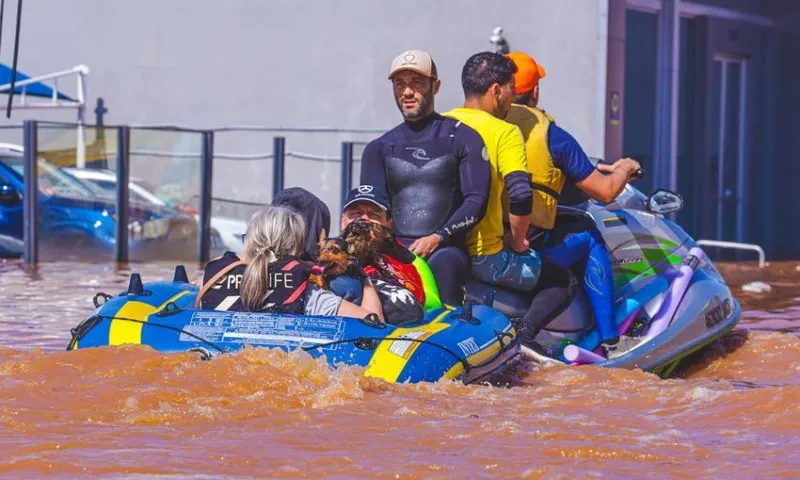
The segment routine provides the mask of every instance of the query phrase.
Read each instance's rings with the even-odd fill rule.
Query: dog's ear
[[[318,257],[319,255],[323,250],[326,240],[326,233],[325,229],[322,229],[319,236],[317,247],[317,253]]]

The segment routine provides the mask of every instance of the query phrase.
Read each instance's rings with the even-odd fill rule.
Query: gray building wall
[[[106,123],[171,123],[198,126],[241,124],[298,126],[309,125],[389,128],[400,121],[386,76],[392,56],[407,48],[429,49],[437,62],[443,83],[436,100],[439,111],[461,105],[460,70],[468,55],[491,48],[488,38],[495,26],[503,26],[511,48],[530,52],[548,71],[541,85],[542,105],[595,156],[604,152],[604,135],[608,0],[498,0],[490,3],[478,0],[411,0],[400,3],[370,0],[318,0],[314,2],[237,0],[25,0],[18,68],[33,76],[83,63],[91,68],[88,85],[89,104],[102,95],[109,109]],[[215,169],[215,195],[244,199],[269,201],[270,167],[264,162],[231,161]],[[300,184],[322,195],[333,209],[337,208],[339,164],[291,158],[287,166],[287,185]],[[340,140],[370,140],[378,134],[287,134],[287,150],[338,156]],[[241,152],[271,151],[271,134],[219,134],[216,151]],[[17,122],[29,118],[75,121],[73,112],[15,111],[11,120]],[[1,58],[11,63],[14,6],[7,2]],[[60,86],[68,93],[75,93],[72,85]],[[90,107],[87,122],[94,118]]]

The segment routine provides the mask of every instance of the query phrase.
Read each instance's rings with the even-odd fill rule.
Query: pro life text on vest
[[[294,275],[290,272],[285,272],[279,271],[275,272],[271,271],[268,274],[268,284],[270,289],[274,289],[278,288],[283,287],[290,289],[294,289],[295,287]]]
[[[243,278],[243,274],[228,274],[212,288],[217,289],[223,288],[231,290],[239,290]]]

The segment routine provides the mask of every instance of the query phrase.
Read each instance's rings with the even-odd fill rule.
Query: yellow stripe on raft
[[[114,319],[111,323],[109,331],[109,345],[113,346],[125,344],[141,344],[142,323],[125,320],[121,320]],[[125,318],[139,320],[146,322],[149,316],[163,309],[170,303],[189,293],[187,290],[179,293],[166,301],[161,305],[157,307],[138,301],[128,301],[118,310],[114,317]]]
[[[404,336],[418,340],[423,340],[449,327],[449,324],[440,322],[451,310],[445,309],[430,323],[415,327],[395,329],[388,339],[384,340],[379,344],[368,365],[364,375],[383,379],[395,383],[415,351],[421,343],[414,341],[405,341],[399,338]]]

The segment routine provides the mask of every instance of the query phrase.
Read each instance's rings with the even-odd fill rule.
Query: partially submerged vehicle
[[[92,184],[83,181],[43,159],[38,159],[38,174],[40,239],[42,246],[58,258],[95,258],[113,253],[116,240],[116,206],[114,198]],[[197,221],[191,216],[162,205],[146,204],[135,199],[129,204],[129,249],[138,257],[150,260],[167,259],[192,259],[197,257]],[[10,144],[0,144],[0,257],[20,257],[24,251],[23,237],[24,215],[22,198],[24,193],[24,160],[21,147]],[[211,243],[217,245],[216,253],[222,249],[218,234],[213,234]]]
[[[212,214],[211,219],[212,236],[211,241],[212,249],[218,249],[223,248],[238,253],[242,251],[243,247],[242,236],[246,229],[246,221]],[[131,180],[129,186],[130,195],[138,203],[156,206],[162,208],[171,208],[175,210],[194,217],[196,222],[199,222],[199,212],[187,202],[183,203],[168,201],[156,195],[151,188],[145,188],[145,182],[138,180]],[[68,173],[84,181],[89,182],[104,190],[110,195],[114,195],[117,187],[117,180],[115,171],[104,169],[68,167],[63,169]]]

